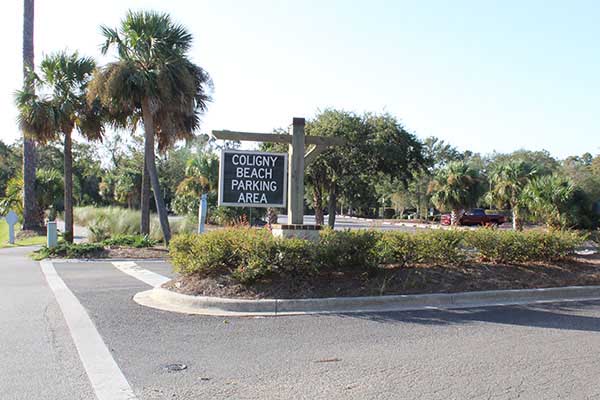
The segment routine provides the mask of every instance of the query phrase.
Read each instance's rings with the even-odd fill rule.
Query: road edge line
[[[51,261],[44,260],[40,262],[41,269],[50,288],[60,308],[80,358],[92,387],[98,400],[139,400],[114,359],[84,307],[58,274]]]

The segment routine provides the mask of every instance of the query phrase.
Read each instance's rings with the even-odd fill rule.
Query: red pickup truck
[[[495,225],[500,225],[506,222],[506,217],[502,215],[498,214],[486,214],[483,209],[473,209],[466,212],[459,218],[458,225],[465,226],[474,226],[478,225],[482,226]],[[441,216],[441,225],[451,225],[451,214],[445,214]]]

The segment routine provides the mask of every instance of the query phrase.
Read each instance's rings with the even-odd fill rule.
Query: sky
[[[214,84],[213,100],[202,119],[201,134],[217,129],[263,132],[290,125],[293,117],[311,117],[327,107],[356,111],[388,112],[396,116],[407,129],[421,138],[436,136],[461,149],[484,153],[507,152],[522,148],[533,150],[545,149],[557,157],[600,152],[600,52],[597,47],[600,36],[600,1],[441,1],[261,0],[246,1],[238,0],[102,0],[37,0],[35,14],[35,51],[36,63],[46,54],[63,49],[76,50],[105,64],[111,58],[101,58],[99,25],[117,26],[128,9],[150,9],[169,12],[175,21],[185,25],[196,39],[189,56],[211,74]],[[22,80],[22,1],[4,1],[0,51],[5,57],[0,78],[0,139],[11,143],[19,136],[13,97]]]

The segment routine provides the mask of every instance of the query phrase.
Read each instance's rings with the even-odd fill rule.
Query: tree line
[[[213,84],[208,73],[191,61],[188,54],[192,41],[191,34],[167,15],[149,11],[129,12],[118,28],[102,27],[102,54],[113,54],[114,60],[100,67],[92,58],[62,51],[45,56],[36,70],[33,66],[31,31],[33,0],[25,3],[24,52],[25,83],[16,96],[20,126],[25,134],[21,142],[11,145],[0,143],[0,212],[13,208],[22,211],[25,229],[40,226],[46,209],[64,211],[66,226],[65,239],[72,240],[74,205],[117,205],[140,210],[140,233],[148,234],[150,209],[157,211],[165,240],[171,238],[167,211],[183,214],[196,214],[200,194],[208,193],[210,215],[235,220],[251,210],[216,208],[218,169],[217,144],[205,136],[197,136],[201,116],[206,110]],[[545,151],[519,150],[509,154],[496,153],[485,155],[458,149],[435,137],[420,139],[389,113],[358,113],[327,108],[306,122],[306,135],[344,137],[346,145],[328,148],[306,167],[306,211],[315,214],[317,223],[335,224],[335,215],[340,213],[367,217],[412,218],[426,219],[440,212],[451,212],[455,223],[464,210],[471,207],[494,208],[510,212],[515,230],[527,222],[543,222],[555,227],[597,228],[600,194],[600,158],[589,153],[558,160]],[[263,143],[262,150],[288,151],[280,145]],[[74,131],[84,140],[73,141]],[[272,221],[277,210],[270,210],[269,215]],[[286,129],[275,129],[274,133],[286,133]],[[107,130],[118,132],[108,136]]]
[[[118,28],[102,26],[101,31],[104,38],[101,49],[103,55],[112,54],[115,60],[99,67],[92,58],[80,56],[77,52],[60,51],[44,57],[38,69],[33,69],[33,59],[25,63],[25,84],[16,95],[16,102],[19,112],[19,125],[24,134],[26,144],[33,140],[40,145],[62,140],[63,152],[65,240],[73,241],[73,174],[72,135],[76,131],[88,141],[99,141],[104,137],[107,127],[136,130],[139,126],[143,127],[144,146],[141,190],[141,233],[149,234],[150,196],[152,192],[164,238],[167,244],[171,236],[165,203],[155,160],[155,147],[162,153],[171,147],[179,140],[192,138],[200,123],[200,116],[206,109],[212,82],[207,72],[191,61],[188,53],[192,43],[192,36],[186,28],[173,22],[168,14],[142,11],[128,13]],[[41,213],[27,210],[27,205],[24,209],[24,227],[41,226]],[[28,168],[24,167],[24,180],[33,180],[24,184],[24,204],[28,205],[28,188],[35,187],[35,177],[27,174]],[[33,2],[25,2],[25,27],[32,21],[33,15],[27,20],[28,7],[33,14]],[[32,38],[24,34],[24,43],[33,47]],[[32,157],[24,146],[24,161]]]

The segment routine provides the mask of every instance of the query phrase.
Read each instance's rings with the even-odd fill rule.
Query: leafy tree
[[[180,139],[190,139],[200,123],[199,115],[205,110],[209,97],[206,90],[211,86],[209,75],[200,67],[192,62],[187,54],[192,44],[192,35],[182,26],[174,23],[169,15],[148,11],[134,12],[130,10],[117,30],[103,26],[102,31],[105,38],[102,53],[106,55],[110,48],[116,48],[117,60],[99,69],[95,75],[90,95],[92,99],[98,96],[110,112],[116,124],[134,129],[139,120],[144,124],[144,175],[149,177],[164,238],[167,243],[171,236],[166,207],[160,186],[155,157],[155,138],[160,151],[164,151]],[[143,196],[142,201],[142,215],[147,215],[149,211]],[[142,231],[149,229],[142,219]]]
[[[359,115],[349,112],[329,109],[322,112],[306,124],[307,135],[332,136],[344,137],[346,141],[345,145],[331,147],[320,155],[306,168],[307,183],[312,186],[316,198],[314,202],[315,209],[321,209],[319,198],[325,188],[328,194],[328,224],[334,227],[338,198],[342,198],[351,208],[357,206],[363,208],[378,204],[374,185],[381,179],[396,180],[405,184],[412,180],[416,171],[424,166],[420,143],[413,134],[408,133],[394,117],[388,114],[371,114]]]
[[[100,203],[101,199],[99,191],[99,185],[106,172],[102,167],[100,157],[97,150],[97,146],[86,143],[77,142],[73,141],[73,170],[75,202],[79,205],[96,205]]]
[[[533,166],[537,172],[538,175],[549,175],[557,172],[560,168],[560,164],[547,150],[537,151],[531,151],[522,149],[506,154],[494,153],[489,157],[488,166],[489,170],[494,169],[494,164],[504,164],[510,161],[521,161]]]
[[[600,200],[600,170],[594,170],[594,158],[588,153],[581,156],[571,156],[562,161],[561,175],[562,174],[569,178],[574,185],[589,195],[591,199]]]
[[[488,194],[491,200],[490,203],[494,202],[501,208],[508,205],[512,211],[513,229],[518,230],[522,230],[522,212],[525,206],[522,194],[525,188],[531,179],[535,177],[537,172],[533,166],[523,161],[511,160],[495,166],[491,173],[491,190]]]
[[[119,173],[115,176],[114,185],[114,199],[120,203],[124,204],[129,208],[133,208],[138,203],[139,199],[141,182],[141,171],[137,168],[125,168],[117,172]]]
[[[425,139],[422,146],[424,159],[426,168],[416,172],[414,179],[405,190],[409,193],[401,197],[406,200],[410,199],[410,204],[405,202],[406,208],[410,207],[415,208],[419,217],[424,217],[431,204],[431,195],[427,192],[433,178],[438,171],[453,161],[459,161],[464,159],[465,155],[461,153],[454,147],[442,140],[432,136]]]
[[[96,102],[86,102],[86,95],[87,84],[96,65],[91,58],[81,57],[76,53],[59,52],[45,57],[40,66],[40,75],[31,74],[30,78],[33,83],[17,94],[17,103],[19,110],[19,123],[23,131],[39,142],[44,143],[56,140],[62,135],[64,142],[64,176],[65,240],[72,242],[73,238],[73,182],[72,133],[75,128],[85,137],[93,140],[100,139],[103,133],[102,118],[102,110]],[[35,86],[41,94],[29,90]]]
[[[63,203],[61,197],[61,193],[63,193],[63,179],[62,175],[58,170],[50,169],[40,169],[36,171],[36,201],[40,208],[45,210],[51,207],[55,210],[64,210]],[[5,195],[0,201],[0,214],[5,214],[11,210],[22,216],[23,214],[23,205],[24,184],[22,176],[20,172],[18,175],[12,177],[7,183]]]
[[[453,161],[439,171],[435,176],[429,187],[429,192],[432,196],[432,200],[434,205],[441,210],[451,210],[451,225],[457,225],[461,211],[465,208],[475,205],[482,191],[479,174],[477,170],[473,169],[467,162],[461,161]]]
[[[21,173],[21,162],[22,154],[19,154],[17,146],[9,146],[0,140],[0,197],[5,196],[8,181],[13,177]]]

